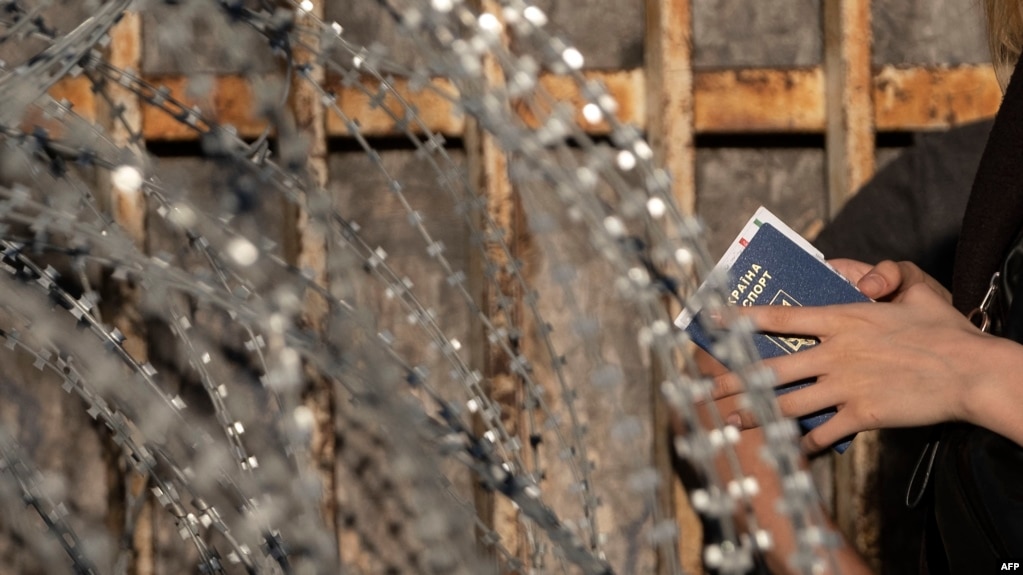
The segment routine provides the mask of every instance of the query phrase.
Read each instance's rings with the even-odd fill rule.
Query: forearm
[[[872,571],[856,551],[847,543],[843,537],[838,548],[830,549],[820,548],[818,556],[821,561],[822,573],[833,575],[870,575]],[[795,548],[795,544],[790,526],[786,526],[773,532],[780,548],[765,556],[767,566],[773,575],[799,575],[806,571],[796,569],[790,562],[791,556]],[[833,531],[837,528],[829,522],[827,528]]]

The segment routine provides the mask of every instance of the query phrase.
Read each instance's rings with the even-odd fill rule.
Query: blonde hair
[[[992,57],[992,61],[996,76],[1004,93],[1016,62],[1023,50],[1023,4],[1018,0],[985,0],[985,8],[987,19],[988,39]]]

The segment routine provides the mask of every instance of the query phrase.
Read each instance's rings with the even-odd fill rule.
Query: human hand
[[[797,549],[796,531],[785,506],[780,504],[785,494],[777,467],[764,456],[766,441],[762,430],[756,428],[742,431],[734,451],[745,477],[756,479],[757,490],[748,503],[752,517],[742,517],[741,511],[737,513],[737,523],[744,532],[754,535],[750,518],[755,519],[757,530],[763,530],[771,535],[771,545],[763,550],[761,556],[770,573],[781,575],[793,575],[806,572],[793,563]],[[842,540],[836,548],[821,546],[817,549],[820,561],[818,565],[821,574],[867,575],[871,572],[868,566],[844,538],[823,508],[817,515],[823,519],[821,527]],[[724,480],[729,481],[734,477],[719,464],[719,472]],[[810,473],[805,458],[800,458],[799,467],[802,473]],[[818,500],[810,505],[821,505]]]
[[[817,307],[760,306],[737,308],[737,313],[751,320],[758,331],[814,337],[822,343],[802,352],[764,360],[763,364],[775,374],[778,386],[816,377],[816,384],[778,396],[779,409],[786,417],[799,417],[834,407],[838,413],[803,437],[802,446],[806,452],[819,451],[856,432],[878,428],[927,425],[950,420],[969,419],[965,400],[971,386],[997,367],[985,362],[985,350],[995,338],[978,330],[923,279],[898,291],[891,302],[852,304]],[[742,391],[742,384],[734,372],[715,377],[715,400],[730,398]],[[728,422],[744,429],[758,425],[747,411],[735,410],[727,418]]]
[[[869,264],[850,259],[833,259],[828,261],[837,271],[853,283],[866,296],[879,301],[899,301],[910,287],[919,284],[925,285],[951,303],[951,293],[936,280],[911,262],[886,260],[874,265]]]
[[[761,552],[761,556],[771,573],[786,574],[802,573],[790,561],[797,549],[796,533],[790,518],[778,504],[784,492],[780,483],[777,467],[764,457],[765,439],[762,429],[752,428],[740,431],[739,441],[732,445],[727,455],[724,450],[715,455],[714,466],[719,480],[725,485],[733,480],[755,479],[756,489],[750,493],[746,505],[737,505],[733,518],[741,532],[753,535],[753,528],[771,533],[771,544]],[[831,573],[834,566],[844,575],[865,575],[871,571],[850,546],[844,541],[829,557],[827,549],[821,548],[823,573]],[[711,414],[712,410],[726,414],[739,409],[738,396],[732,396],[697,406],[697,411],[703,426],[710,427],[718,420]],[[692,358],[698,372],[707,378],[726,374],[728,369],[702,349],[695,349]],[[822,511],[821,516],[827,521],[825,528],[834,533],[838,532]],[[676,417],[675,433],[684,434],[685,430]],[[799,463],[801,470],[807,472],[807,461],[801,457]]]

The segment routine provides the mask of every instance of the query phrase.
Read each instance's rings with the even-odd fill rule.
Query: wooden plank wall
[[[573,39],[584,54],[595,53],[585,74],[602,81],[619,102],[621,119],[644,129],[674,179],[676,200],[686,213],[711,213],[734,196],[715,196],[712,187],[697,187],[724,169],[736,173],[761,169],[727,150],[718,150],[712,162],[698,166],[699,138],[712,135],[740,138],[751,136],[821,138],[827,155],[826,164],[792,162],[790,167],[820,178],[822,195],[791,200],[824,206],[831,215],[874,171],[876,133],[940,129],[993,115],[1001,96],[988,65],[972,63],[948,65],[940,62],[909,66],[880,63],[873,57],[871,0],[825,0],[820,18],[820,60],[793,66],[740,65],[723,68],[699,66],[698,39],[710,33],[693,27],[696,11],[737,9],[735,1],[639,0],[609,3],[603,22],[617,18],[631,29],[619,35],[586,34],[600,10],[553,2],[539,2],[560,22],[577,27]],[[232,50],[219,57],[169,52],[152,21],[144,34],[137,19],[128,19],[115,41],[114,54],[119,64],[141,68],[148,81],[168,87],[175,96],[211,112],[246,136],[257,137],[264,127],[251,111],[258,97],[251,84],[230,67]],[[403,95],[418,108],[429,129],[464,142],[465,149],[452,152],[473,171],[489,203],[489,212],[508,231],[533,280],[542,285],[550,263],[534,247],[499,152],[467,119],[433,93],[404,90]],[[315,113],[315,95],[296,90],[291,102],[296,122],[312,134],[310,163],[321,182],[363,219],[403,217],[392,205],[368,204],[360,190],[387,185],[359,175],[370,171],[361,152],[329,155],[328,150],[349,135],[335,116]],[[849,456],[816,464],[826,499],[834,508],[839,525],[877,566],[881,556],[869,487],[879,448],[876,439],[858,440]],[[168,117],[127,98],[122,103],[147,143],[187,151],[192,134]],[[363,93],[322,75],[347,116],[359,118],[364,136],[384,138],[399,136],[389,117],[377,110]],[[395,37],[393,26],[368,4],[315,3],[317,13],[342,21],[357,35]],[[296,246],[295,261],[323,272],[322,240],[303,228],[301,212],[282,229],[282,240]],[[678,553],[689,572],[699,570],[699,536],[678,485],[666,496],[684,521]],[[492,390],[514,421],[521,402],[493,350],[479,350],[483,369],[493,380]],[[476,498],[488,510],[484,518],[514,554],[524,553],[514,519],[515,510]],[[622,401],[646,410],[645,440],[651,445],[664,423],[652,381]],[[71,100],[84,115],[96,114],[98,104],[82,78],[61,82],[53,95]],[[159,527],[140,532],[151,540],[134,542],[138,572],[163,572],[159,563]],[[383,163],[410,182],[419,168],[409,154],[397,151],[384,154]],[[329,389],[318,389],[312,395],[327,436],[336,417]],[[126,206],[117,217],[145,244],[144,206]],[[542,80],[551,93],[566,101],[582,101],[573,83],[549,75]],[[187,74],[181,63],[224,63],[199,78],[211,88],[198,95],[188,88],[198,77]],[[456,247],[454,257],[471,267],[462,228],[451,221],[446,245]],[[339,471],[330,465],[333,449],[326,438],[317,453],[325,480],[332,485]],[[381,323],[400,323],[399,314],[367,289],[368,306],[381,314]],[[443,314],[452,331],[470,333],[472,320],[454,308]],[[347,496],[338,488],[323,512],[334,522]],[[613,510],[600,517],[614,534],[628,515]],[[609,416],[595,405],[585,404],[594,426],[607,426]],[[401,259],[402,238],[387,234],[378,240]],[[716,238],[730,238],[745,216],[715,230]],[[358,563],[356,545],[341,536],[344,559]],[[423,205],[424,212],[444,221],[445,206]],[[606,134],[607,125],[582,123],[595,137]],[[607,270],[586,269],[590,282],[599,283]],[[799,222],[810,235],[822,223],[811,218]],[[615,303],[596,298],[591,303],[606,313]],[[258,51],[262,48],[245,40],[233,49]],[[654,565],[654,558],[639,558],[637,565]],[[142,342],[146,334],[121,330]],[[645,20],[627,17],[638,10],[645,13]],[[639,359],[622,353],[622,363]],[[892,40],[874,38],[873,47]],[[561,485],[567,482],[552,476],[551,483]],[[407,350],[413,356],[427,351]]]

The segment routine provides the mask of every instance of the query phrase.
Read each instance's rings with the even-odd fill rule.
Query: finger
[[[776,380],[775,386],[781,386],[812,379],[828,373],[831,363],[832,351],[828,346],[816,345],[807,349],[792,354],[775,357],[762,361],[763,365],[771,370]]]
[[[697,347],[693,352],[693,358],[698,372],[706,376],[716,376],[728,372],[727,368],[711,355],[701,348]]]
[[[762,382],[769,381],[772,386],[777,385],[776,377],[770,368],[766,366],[766,362],[761,362],[760,364],[740,372],[728,372],[714,377],[711,393],[712,399],[718,400],[744,392],[752,382],[758,380]]]
[[[859,431],[854,418],[840,409],[836,414],[823,424],[813,429],[801,438],[800,447],[804,454],[810,454],[819,452],[829,448],[835,444]]]
[[[842,400],[836,388],[825,383],[815,382],[791,391],[784,391],[778,396],[777,401],[780,410],[783,415],[790,418],[797,418],[820,412],[838,405]]]
[[[780,392],[777,398],[778,407],[782,415],[787,418],[798,418],[817,413],[836,406],[842,399],[836,389],[832,386],[809,383],[794,390]],[[741,429],[749,429],[759,426],[758,420],[749,410],[737,408],[727,412],[725,422]]]
[[[903,286],[912,286],[918,284],[924,284],[944,300],[949,303],[952,301],[951,294],[944,286],[912,262],[902,261],[899,265],[903,279]],[[894,301],[898,301],[902,299],[903,294],[899,294]]]
[[[743,392],[751,385],[769,378],[769,384],[776,387],[813,378],[826,372],[828,356],[825,349],[818,347],[813,347],[799,353],[766,359],[746,370],[726,373],[714,377],[711,397],[716,400]]]
[[[735,307],[736,313],[740,316],[751,320],[755,329],[761,332],[784,334],[795,336],[807,336],[819,338],[830,336],[836,332],[837,316],[837,308],[846,306],[806,306],[759,305],[746,307]]]
[[[726,424],[737,428],[740,430],[745,430],[752,429],[759,426],[756,419],[749,410],[741,409],[733,411],[726,416],[725,421]]]
[[[915,305],[931,306],[937,309],[951,305],[951,301],[947,295],[948,291],[941,287],[935,288],[928,283],[918,283],[911,286],[892,300],[895,302],[907,303]]]
[[[879,299],[894,295],[892,301],[902,301],[907,289],[918,284],[924,284],[946,301],[951,303],[951,293],[937,281],[912,262],[906,261],[895,262],[890,260],[886,260],[879,263],[859,280],[855,283],[862,293],[874,299]]]
[[[840,273],[844,277],[855,284],[874,267],[874,265],[851,259],[843,258],[827,259],[827,263]]]
[[[880,262],[855,283],[857,288],[865,295],[873,299],[878,299],[894,293],[899,287],[908,283],[909,278],[904,277],[904,271],[911,272],[912,270],[905,269],[897,262],[890,260]],[[919,281],[918,277],[913,279]]]

